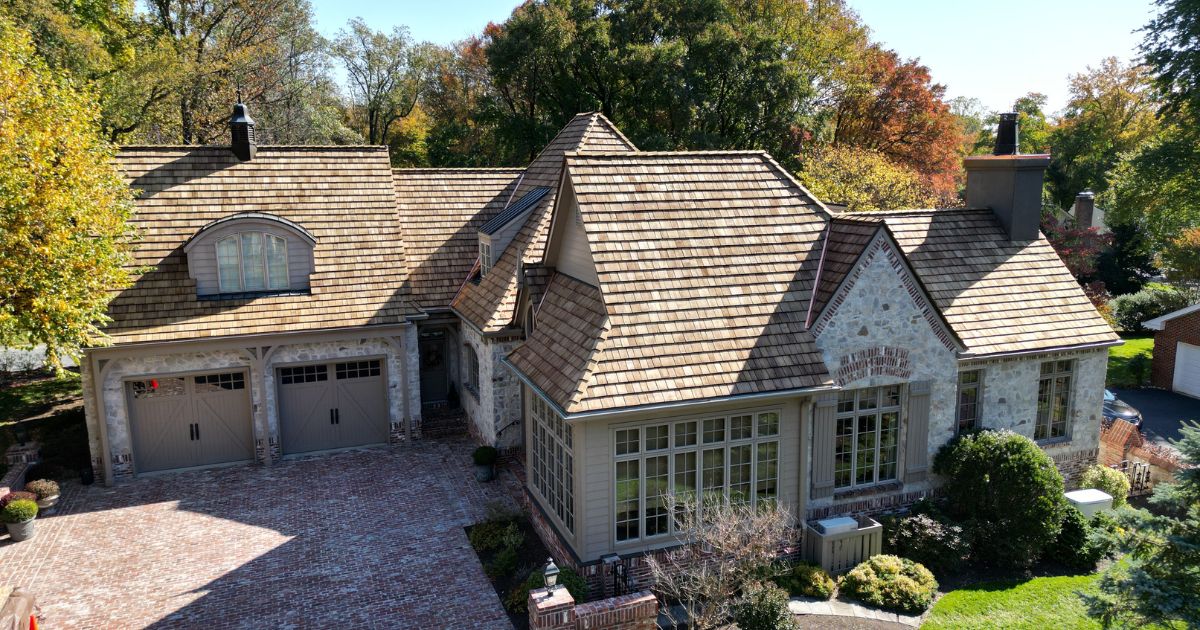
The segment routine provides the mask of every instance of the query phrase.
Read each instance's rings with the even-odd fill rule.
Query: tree
[[[1135,225],[1144,233],[1151,252],[1164,252],[1176,236],[1193,227],[1200,227],[1200,133],[1192,125],[1172,123],[1164,126],[1151,138],[1135,150],[1122,157],[1110,172],[1108,190],[1096,201],[1106,209],[1106,220],[1111,224],[1125,223]]]
[[[1114,296],[1135,293],[1141,289],[1149,279],[1158,273],[1153,254],[1150,251],[1146,237],[1136,223],[1123,222],[1109,225],[1111,236],[1110,245],[1101,251],[1096,263],[1095,278],[1103,283],[1107,290]]]
[[[429,66],[427,47],[413,43],[406,27],[395,26],[390,34],[373,30],[360,18],[354,18],[348,23],[349,30],[341,30],[333,42],[332,53],[346,68],[350,89],[368,144],[388,144],[392,126],[412,112],[425,85]]]
[[[1155,0],[1161,11],[1143,29],[1146,34],[1140,48],[1146,62],[1154,76],[1154,85],[1165,106],[1162,111],[1168,114],[1195,117],[1200,110],[1200,56],[1197,52],[1196,43],[1200,36],[1200,4],[1194,0]]]
[[[479,37],[471,37],[448,48],[436,48],[432,50],[431,69],[431,81],[421,100],[421,106],[429,115],[430,127],[425,139],[428,161],[441,166],[489,166],[505,163],[510,151],[500,145],[496,130],[496,122],[499,118],[499,105],[492,86],[483,44]]]
[[[59,366],[62,356],[76,354],[81,346],[97,342],[111,292],[126,287],[132,278],[125,266],[130,260],[132,233],[128,221],[132,209],[131,192],[113,166],[114,147],[103,139],[99,122],[100,111],[93,95],[54,75],[35,54],[29,33],[0,17],[0,110],[6,113],[0,124],[0,305],[0,343],[7,346],[46,344],[50,365]]]
[[[1184,230],[1177,236],[1170,241],[1168,247],[1162,252],[1163,265],[1168,268],[1170,276],[1173,281],[1186,282],[1200,281],[1200,227],[1192,227]]]
[[[1091,614],[1100,618],[1107,625],[1176,627],[1200,627],[1200,558],[1200,424],[1193,421],[1184,423],[1180,430],[1181,438],[1173,441],[1189,465],[1175,472],[1175,482],[1157,486],[1151,499],[1155,514],[1142,510],[1126,510],[1120,519],[1126,533],[1118,542],[1126,555],[1124,561],[1109,568],[1099,582],[1101,595],[1086,597]]]
[[[896,53],[875,47],[864,58],[864,79],[859,87],[848,91],[837,105],[834,123],[834,143],[869,149],[879,152],[894,161],[920,173],[926,180],[928,188],[948,203],[956,196],[961,170],[961,154],[963,135],[959,122],[943,99],[945,86],[933,83],[928,69],[916,60],[901,61]]]
[[[962,144],[959,154],[963,156],[985,154],[992,152],[994,142],[994,136],[989,136],[989,119],[991,115],[985,108],[979,99],[959,96],[948,103],[951,112],[958,121],[962,138]]]
[[[817,149],[803,161],[803,169],[797,174],[802,183],[821,200],[844,205],[855,211],[887,210],[938,207],[943,198],[931,190],[921,174],[910,168],[896,163],[878,151],[850,146],[833,145]]]
[[[1102,194],[1107,188],[1109,170],[1115,165],[1121,155],[1135,149],[1153,135],[1158,125],[1155,114],[1156,104],[1150,86],[1151,78],[1145,65],[1123,64],[1114,57],[1108,57],[1096,68],[1088,67],[1086,72],[1072,76],[1070,80],[1070,98],[1063,114],[1051,131],[1052,160],[1046,176],[1056,204],[1064,208],[1070,206],[1079,192],[1087,189]]]
[[[675,619],[668,608],[667,613],[675,623],[688,623],[691,628],[716,628],[728,622],[739,593],[752,582],[769,573],[779,553],[793,542],[792,516],[782,506],[741,504],[718,498],[699,500],[693,496],[678,495],[665,497],[669,514],[676,515],[676,538],[685,545],[662,556],[647,556],[647,562],[657,592],[667,599],[678,601],[687,613],[687,619]]]

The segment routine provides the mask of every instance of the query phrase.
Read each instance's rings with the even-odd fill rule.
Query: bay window
[[[675,496],[678,504],[695,505],[700,512],[707,501],[723,501],[751,505],[776,501],[778,496],[778,467],[780,415],[777,410],[616,429],[613,434],[614,476],[614,533],[618,542],[667,536],[675,531],[676,518],[669,518],[669,496]]]

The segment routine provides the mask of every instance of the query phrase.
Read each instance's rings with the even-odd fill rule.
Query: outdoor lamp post
[[[560,569],[557,567],[552,558],[549,558],[546,566],[544,570],[544,574],[545,586],[551,594],[555,589]]]

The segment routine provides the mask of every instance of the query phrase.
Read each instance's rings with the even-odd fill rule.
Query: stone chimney
[[[1094,227],[1095,215],[1095,198],[1094,193],[1089,190],[1085,190],[1077,195],[1074,205],[1074,217],[1078,225],[1085,228]]]
[[[257,150],[254,128],[255,122],[249,115],[245,104],[238,102],[234,108],[233,114],[229,122],[231,131],[231,150],[240,161],[249,161],[253,159]]]
[[[1050,155],[1022,155],[1017,153],[1018,141],[1017,113],[1001,114],[993,156],[971,156],[964,159],[964,167],[967,173],[966,203],[969,208],[988,208],[992,210],[1005,230],[1011,242],[1034,241],[1038,237],[1041,215],[1041,197],[1044,173],[1050,160]]]

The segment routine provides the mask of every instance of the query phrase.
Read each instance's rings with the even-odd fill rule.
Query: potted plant
[[[495,464],[499,456],[498,450],[491,446],[485,445],[477,448],[472,455],[475,466],[475,476],[478,481],[485,482],[493,480],[495,472]]]
[[[38,479],[25,484],[25,491],[35,494],[37,497],[36,501],[40,512],[48,515],[59,499],[60,493],[60,489],[57,483],[51,480],[45,479]]]
[[[0,520],[4,521],[11,540],[18,542],[34,537],[34,521],[38,511],[37,502],[27,499],[18,499],[10,502],[0,512]]]

